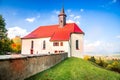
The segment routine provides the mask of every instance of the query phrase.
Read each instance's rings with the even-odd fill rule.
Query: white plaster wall
[[[64,52],[68,52],[68,56],[69,54],[70,50],[69,52],[70,48],[69,50],[69,45],[68,41],[61,41],[63,42],[63,46],[53,46],[53,42],[50,41],[50,36],[49,38],[45,38],[31,39],[22,39],[22,52],[20,53],[25,54],[30,54],[31,45],[31,41],[34,41],[33,54],[44,54],[49,53],[47,52],[54,53],[56,49],[58,51],[63,50]],[[46,43],[46,48],[47,49],[43,50],[43,43],[44,39]],[[60,40],[59,42],[61,42]]]
[[[71,36],[70,42],[71,44],[71,56],[78,57],[82,57],[83,53],[83,34],[72,33]],[[76,50],[76,40],[80,41],[79,42],[79,48],[80,49]]]
[[[63,42],[63,46],[53,46],[53,41],[52,43],[52,47],[53,51],[52,49],[53,53],[54,53],[55,50],[59,51],[63,50],[61,51],[68,52],[68,58],[70,54],[69,43],[68,41],[57,41],[59,42]]]

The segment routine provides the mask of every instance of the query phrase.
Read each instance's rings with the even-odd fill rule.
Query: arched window
[[[31,49],[33,49],[34,45],[34,41],[31,41]]]
[[[31,45],[30,54],[33,54],[34,42],[35,41],[31,41]]]
[[[79,48],[79,42],[80,41],[76,40],[76,50],[80,49]]]
[[[46,43],[44,39],[43,44],[43,50],[47,49],[46,48]]]

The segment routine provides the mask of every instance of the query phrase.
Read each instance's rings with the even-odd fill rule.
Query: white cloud
[[[71,9],[68,9],[67,12],[70,13],[71,11]]]
[[[69,23],[73,23],[73,22],[78,24],[79,25],[80,24],[81,16],[80,15],[76,15],[72,14],[73,15],[69,15],[68,18],[67,22]]]
[[[40,18],[40,15],[38,15],[37,18]]]
[[[25,20],[29,22],[34,22],[35,20],[34,16],[33,18],[26,18]]]
[[[112,0],[112,3],[116,3],[118,1],[116,0]]]
[[[92,42],[85,40],[84,49],[85,54],[87,52],[101,53],[106,53],[119,52],[120,50],[120,45],[119,47],[120,44],[118,44],[111,42],[107,42],[98,40],[93,42]]]
[[[108,7],[118,2],[117,1],[117,0],[112,0],[107,3],[100,6],[101,7],[108,9],[110,8]]]
[[[83,12],[84,10],[85,9],[80,9],[80,12]]]
[[[75,15],[74,14],[70,14],[69,17],[74,17]]]
[[[77,13],[72,12],[72,10],[67,10],[68,14],[67,12],[67,22],[70,23],[78,23],[76,24],[80,25],[81,15],[80,14],[76,12]]]
[[[16,36],[18,36],[22,37],[26,35],[27,34],[28,34],[27,30],[25,29],[20,28],[20,27],[17,26],[15,27],[8,28],[8,37],[11,39],[15,37]]]
[[[81,16],[78,15],[74,17],[74,21],[76,19],[80,19]]]
[[[116,37],[116,38],[120,38],[120,35],[119,35],[117,36]]]
[[[60,12],[61,11],[55,10],[53,12],[58,15]]]
[[[67,23],[74,23],[74,21],[72,20],[67,20]]]

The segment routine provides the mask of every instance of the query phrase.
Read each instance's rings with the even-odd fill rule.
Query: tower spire
[[[64,27],[64,26],[66,23],[66,17],[67,17],[64,10],[64,7],[62,7],[62,8],[59,15],[58,14],[59,20],[59,25],[60,27]]]

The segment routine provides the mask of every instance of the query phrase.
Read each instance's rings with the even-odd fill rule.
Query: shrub
[[[120,74],[120,62],[116,61],[113,61],[111,64],[107,65],[106,69],[113,70],[111,71],[119,72]]]
[[[90,56],[86,55],[84,56],[84,60],[89,60],[90,58]]]
[[[93,56],[89,58],[89,61],[91,61],[95,63],[96,61],[95,57]]]
[[[103,60],[100,58],[96,60],[96,62],[99,66],[106,67],[107,67],[108,63]]]
[[[114,67],[110,64],[108,64],[106,68],[106,69],[110,70]]]

